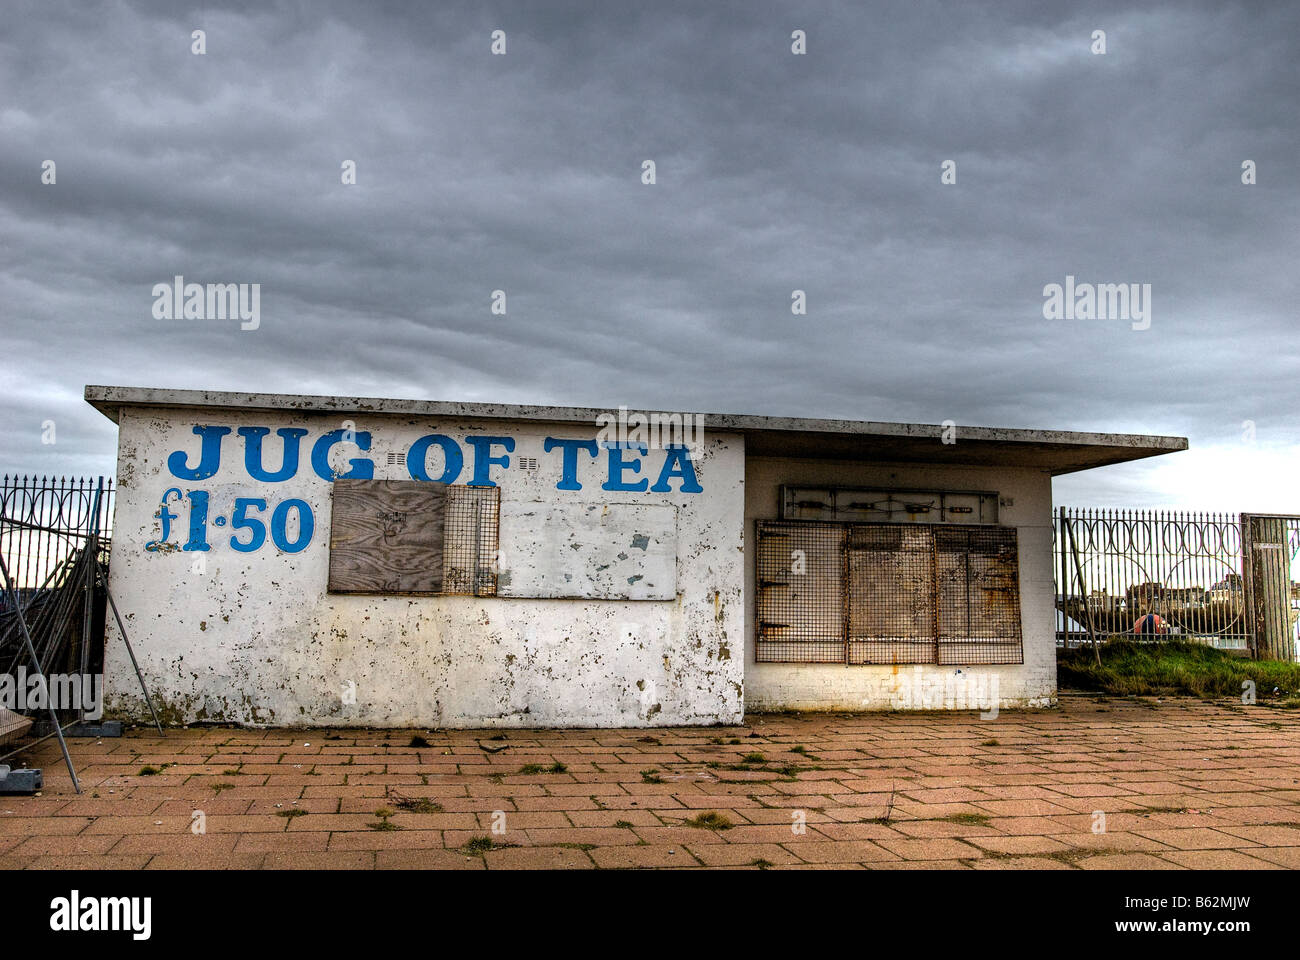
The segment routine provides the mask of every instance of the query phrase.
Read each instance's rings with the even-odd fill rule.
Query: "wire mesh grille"
[[[500,488],[494,487],[448,486],[444,534],[444,561],[443,594],[495,596],[497,587],[497,562],[499,543]]]
[[[760,521],[758,525],[756,658],[760,662],[842,662],[850,664],[925,663],[958,664],[1010,664],[1023,662],[1016,530],[1007,527],[977,526]]]
[[[843,662],[845,658],[843,592],[843,525],[770,521],[759,521],[756,565],[757,625],[756,651],[759,662]]]
[[[940,593],[938,644],[938,663],[943,664],[1003,664],[1023,662],[1016,531],[1011,527],[935,528],[935,552],[943,583]]]

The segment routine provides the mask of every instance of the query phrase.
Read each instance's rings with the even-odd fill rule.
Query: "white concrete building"
[[[1055,696],[1051,476],[1187,448],[1182,438],[720,415],[638,414],[627,411],[89,386],[85,398],[120,427],[110,585],[151,692],[169,720],[279,725],[476,726],[648,726],[737,722],[746,710],[979,708],[1051,705]],[[105,670],[109,713],[140,718],[146,710],[116,627],[109,627]]]

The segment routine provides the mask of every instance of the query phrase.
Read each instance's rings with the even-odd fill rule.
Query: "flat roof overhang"
[[[1038,468],[1057,475],[1186,450],[1189,442],[1183,437],[957,426],[954,443],[942,443],[943,425],[929,424],[814,419],[703,413],[703,429],[743,434],[748,456]],[[85,389],[85,400],[115,423],[122,407],[291,412],[307,414],[364,414],[545,423],[596,425],[598,416],[611,414],[612,409],[231,392],[89,385]],[[679,412],[631,410],[642,413],[681,416]]]

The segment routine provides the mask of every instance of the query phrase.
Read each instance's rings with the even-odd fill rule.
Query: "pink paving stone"
[[[710,866],[745,866],[760,860],[773,865],[790,864],[799,864],[804,862],[788,850],[776,844],[697,844],[688,846],[691,853],[704,864]]]
[[[1173,851],[1162,853],[1162,858],[1189,868],[1199,870],[1240,870],[1283,869],[1282,865],[1241,852],[1229,850],[1200,850],[1198,851]]]
[[[1027,855],[1048,854],[1061,852],[1071,849],[1065,844],[1047,837],[1035,836],[1020,836],[1012,837],[1006,836],[988,837],[968,837],[966,841],[991,853],[1011,855]]]
[[[1068,870],[1073,868],[1068,864],[1060,861],[1040,857],[1026,856],[1015,856],[1011,857],[1002,857],[973,861],[971,865],[974,869],[981,870]]]
[[[912,839],[891,840],[887,839],[878,841],[880,846],[902,859],[914,860],[935,859],[952,859],[956,860],[980,858],[984,855],[983,851],[959,840],[944,838]]]
[[[1204,850],[1249,847],[1255,845],[1254,841],[1207,828],[1188,828],[1184,829],[1138,829],[1135,833],[1176,849],[1193,850]],[[1300,832],[1297,831],[1296,842],[1300,844]],[[1257,830],[1269,828],[1245,828]]]
[[[1079,860],[1075,865],[1081,869],[1094,870],[1170,870],[1185,869],[1180,865],[1146,853],[1127,853],[1123,854],[1101,854]]]
[[[487,869],[592,869],[595,865],[589,854],[579,849],[552,846],[548,847],[513,848],[487,851],[483,856]]]
[[[1285,847],[1300,846],[1300,828],[1292,826],[1271,826],[1253,825],[1251,826],[1222,827],[1219,832],[1233,837],[1240,838],[1246,842],[1233,844],[1234,846],[1243,847],[1253,843],[1269,847]]]
[[[592,859],[601,868],[672,867],[696,867],[699,863],[683,845],[658,845],[652,844],[647,846],[611,847],[590,851]]]
[[[625,731],[512,731],[500,742],[488,731],[421,732],[433,746],[410,748],[410,731],[175,730],[163,739],[135,729],[117,743],[86,744],[78,758],[89,789],[78,798],[58,770],[57,746],[32,759],[48,769],[43,798],[0,798],[0,865],[14,869],[39,857],[148,858],[148,866],[275,866],[281,854],[340,863],[485,867],[483,858],[444,848],[486,834],[495,810],[505,811],[520,845],[494,852],[497,860],[540,865],[557,843],[593,841],[592,861],[621,865],[700,865],[691,848],[715,866],[746,867],[745,847],[796,851],[814,842],[852,857],[855,844],[895,845],[894,856],[924,858],[867,865],[1048,868],[1143,865],[1147,855],[1163,866],[1266,863],[1300,869],[1300,830],[1276,824],[1300,823],[1300,718],[1270,711],[1275,730],[1211,703],[1174,699],[1148,705],[1065,695],[1060,710],[1006,714],[995,728],[959,714],[755,716],[732,730],[690,728]],[[774,762],[816,763],[795,781],[705,768],[706,759],[730,764],[752,749]],[[437,798],[441,814],[395,813],[404,830],[377,833],[366,825],[378,806],[394,807],[396,795]],[[725,812],[737,827],[716,832],[675,825],[705,809]],[[561,760],[566,774],[519,775],[522,764]],[[194,808],[208,815],[208,832],[197,848],[188,830]],[[945,822],[959,813],[985,813],[988,825]],[[143,764],[177,763],[160,776],[138,777]],[[808,831],[793,835],[790,813],[804,807]],[[1058,843],[1068,848],[1070,857],[1022,852]],[[1090,833],[1096,810],[1107,811],[1107,835]],[[640,770],[659,769],[666,783],[645,785]],[[614,844],[625,835],[647,838],[648,846]],[[310,814],[288,820],[275,814],[296,807]],[[892,799],[891,825],[866,822],[884,814]],[[487,754],[483,744],[508,746],[508,753]],[[817,761],[790,751],[802,743]],[[991,730],[1001,745],[984,748]]]
[[[486,868],[482,857],[466,855],[458,851],[440,850],[376,850],[375,855],[375,864],[377,869],[412,870],[482,870]]]
[[[832,841],[827,840],[788,845],[787,849],[806,863],[863,863],[889,861],[903,859],[897,854],[872,841],[863,840],[849,841]]]

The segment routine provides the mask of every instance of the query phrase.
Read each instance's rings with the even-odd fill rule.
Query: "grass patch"
[[[643,783],[660,784],[664,782],[657,769],[650,769],[640,771]]]
[[[462,849],[465,853],[479,855],[488,851],[500,848],[507,845],[497,843],[492,838],[485,836],[481,836],[472,838],[463,845]]]
[[[750,866],[754,866],[761,870],[771,869],[775,865],[771,862],[763,859],[756,859],[747,864]]]
[[[692,827],[713,830],[722,830],[731,829],[734,825],[726,816],[714,811],[707,811],[701,813],[694,818],[685,821],[685,825]]]
[[[294,808],[278,811],[276,815],[288,819],[307,815],[309,811]]]
[[[520,768],[520,774],[531,775],[546,773],[558,774],[566,772],[568,768],[564,763],[557,761],[549,766],[545,766],[535,763],[529,763]]]
[[[616,820],[613,826],[616,828],[632,829],[635,826],[630,822],[625,820]]]
[[[1184,642],[1138,643],[1125,639],[1114,638],[1100,646],[1101,665],[1096,663],[1090,646],[1058,652],[1058,681],[1061,687],[1126,696],[1187,694],[1203,698],[1222,697],[1241,698],[1245,681],[1254,681],[1257,698],[1291,699],[1300,696],[1300,664],[1283,661],[1257,661],[1238,657],[1204,645]]]
[[[990,822],[990,816],[976,813],[958,813],[947,817],[940,818],[941,822],[946,822],[963,825],[984,826]]]
[[[395,807],[405,812],[420,814],[435,814],[445,812],[442,805],[424,797],[418,798],[396,797],[392,799]]]
[[[995,747],[1000,746],[1000,742],[995,739],[988,739],[990,740],[983,741],[980,745],[984,747]]]
[[[761,752],[751,752],[744,755],[741,759],[741,763],[752,764],[762,764],[766,763],[766,758]]]

